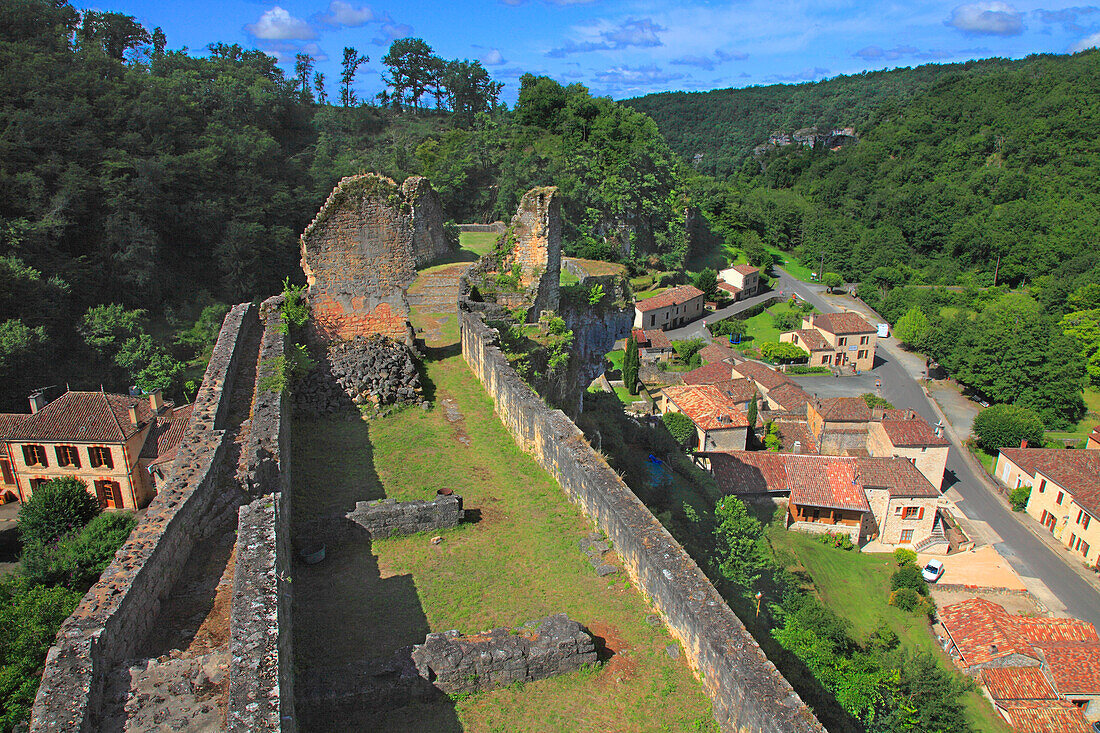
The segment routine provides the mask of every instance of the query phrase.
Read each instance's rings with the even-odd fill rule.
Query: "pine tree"
[[[747,448],[755,446],[755,428],[758,417],[758,411],[757,396],[754,394],[753,398],[749,402],[747,414],[748,427],[747,442]]]
[[[627,341],[625,355],[623,363],[623,375],[624,385],[631,395],[636,395],[638,392],[637,388],[639,368],[640,362],[637,342],[632,332]]]

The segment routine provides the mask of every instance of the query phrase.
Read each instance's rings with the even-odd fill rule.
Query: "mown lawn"
[[[440,533],[442,544],[432,545],[425,534],[371,543],[381,579],[408,579],[430,630],[475,632],[499,626],[513,626],[563,610],[602,638],[614,655],[600,667],[529,684],[512,686],[455,700],[455,711],[465,731],[652,731],[715,730],[708,700],[682,657],[673,660],[665,651],[674,641],[664,628],[655,628],[644,620],[652,611],[623,573],[600,579],[576,546],[594,527],[568,499],[558,484],[518,447],[493,413],[493,404],[455,348],[454,316],[413,316],[417,326],[448,318],[439,330],[443,337],[429,340],[424,372],[433,410],[410,409],[369,423],[369,446],[361,446],[357,421],[298,424],[299,430],[353,433],[354,437],[332,443],[346,448],[305,456],[296,451],[296,461],[310,460],[317,476],[329,468],[340,477],[343,463],[369,461],[373,471],[354,470],[357,479],[369,482],[372,471],[377,487],[364,485],[364,492],[403,499],[431,499],[441,487],[460,493],[476,521]],[[442,400],[450,401],[462,418],[449,420]]]
[[[1083,390],[1083,397],[1086,408],[1086,413],[1073,429],[1068,431],[1050,431],[1045,434],[1045,440],[1061,442],[1064,439],[1072,439],[1083,441],[1087,436],[1100,422],[1100,390],[1090,387]]]
[[[896,567],[892,555],[842,551],[825,545],[812,536],[786,531],[779,522],[768,527],[768,538],[779,556],[788,553],[796,560],[791,569],[804,571],[812,580],[815,592],[827,607],[850,624],[853,637],[865,641],[880,624],[885,624],[896,633],[906,649],[934,654],[945,668],[954,669],[948,657],[938,646],[927,624],[922,618],[887,605],[890,588],[890,578]],[[976,689],[967,693],[963,699],[968,721],[976,732],[1010,733],[1010,729]]]
[[[775,256],[777,264],[789,273],[792,277],[805,282],[818,282],[811,278],[811,273],[816,271],[816,265],[808,266],[799,261],[793,253],[783,251],[771,246],[764,247]]]
[[[500,235],[495,233],[469,232],[462,232],[460,235],[460,248],[471,251],[479,257],[489,251],[500,237]]]

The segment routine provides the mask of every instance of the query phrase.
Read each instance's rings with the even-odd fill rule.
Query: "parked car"
[[[932,559],[922,569],[922,575],[926,582],[935,583],[943,573],[945,568],[942,562],[938,560]]]

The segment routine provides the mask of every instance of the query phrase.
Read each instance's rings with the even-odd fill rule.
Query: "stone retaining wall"
[[[397,502],[392,498],[373,501],[357,501],[355,510],[346,515],[348,519],[368,530],[372,538],[382,538],[431,531],[437,529],[457,527],[464,515],[462,498],[456,495],[440,497],[432,501],[419,501]]]
[[[196,543],[216,524],[217,486],[225,452],[224,423],[239,359],[242,337],[257,318],[251,303],[235,306],[226,316],[168,479],[116,556],[59,631],[55,644],[49,651],[43,676],[31,714],[30,731],[97,731],[106,675],[121,662],[134,656],[138,645],[147,637],[157,617],[160,603],[176,582]]]
[[[264,301],[260,310],[264,328],[259,355],[250,426],[237,478],[241,485],[251,495],[261,497],[239,509],[236,559],[230,615],[230,661],[227,730],[235,733],[295,730],[294,709],[291,600],[290,499],[290,421],[287,395],[270,378],[279,367],[278,359],[286,356],[287,338],[280,311],[282,295]]]
[[[474,315],[460,312],[463,356],[494,401],[499,418],[522,448],[531,453],[610,539],[630,575],[655,606],[670,629],[687,650],[687,656],[713,703],[714,715],[723,730],[744,733],[824,733],[825,729],[766,656],[747,630],[690,557],[600,455],[589,446],[580,430],[560,411],[550,409],[516,374],[496,345],[497,333]]]

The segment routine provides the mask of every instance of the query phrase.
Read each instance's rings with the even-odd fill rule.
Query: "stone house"
[[[1011,489],[1026,485],[1032,488],[1025,511],[1038,521],[1088,566],[1095,568],[1100,560],[1100,451],[1026,448],[1026,441],[1023,447],[1001,449],[994,470],[995,477]]]
[[[149,467],[163,471],[163,464],[174,455],[190,415],[190,406],[176,410],[173,404],[163,400],[159,391],[145,396],[132,396],[93,392],[68,391],[48,404],[41,393],[31,395],[31,414],[4,415],[0,423],[4,425],[3,460],[0,464],[6,491],[13,491],[20,502],[28,499],[39,484],[61,477],[73,477],[83,481],[102,507],[135,510],[145,507],[156,494],[157,483]]]
[[[667,362],[672,360],[674,353],[671,341],[662,330],[644,330],[640,328],[633,328],[633,334],[638,345],[640,361],[649,362]]]
[[[866,528],[869,537],[888,547],[906,547],[919,552],[930,551],[937,546],[946,551],[949,544],[944,523],[938,511],[940,490],[933,486],[908,459],[893,457],[868,457],[856,459],[859,471],[858,480],[863,487],[870,505],[874,525]]]
[[[1089,435],[1086,442],[1086,449],[1093,450],[1100,450],[1100,426],[1096,426]]]
[[[792,382],[786,375],[758,362],[746,361],[733,366],[735,374],[753,381],[756,385],[761,395],[766,397],[770,390],[784,384]]]
[[[696,445],[692,447],[698,450],[727,450],[744,451],[747,442],[748,421],[745,414],[730,397],[712,385],[668,386],[662,390],[663,396],[660,406],[662,414],[673,412],[683,413],[692,421],[697,431]]]
[[[808,429],[814,436],[823,454],[836,455],[870,455],[867,445],[869,425],[872,420],[883,415],[884,411],[880,409],[876,412],[869,407],[862,397],[839,397],[812,401],[806,407]]]
[[[680,374],[683,383],[688,385],[705,384],[712,384],[729,381],[734,377],[733,365],[727,362],[721,361],[708,364]]]
[[[705,295],[701,290],[690,285],[686,285],[672,288],[658,295],[635,303],[635,316],[633,327],[648,330],[670,330],[695,320],[703,315]]]
[[[822,366],[848,367],[854,370],[864,371],[873,369],[878,330],[856,313],[846,313],[810,314],[803,319],[802,328],[781,334],[780,341],[799,345],[811,353],[810,366]],[[820,340],[808,334],[809,331],[816,331]]]
[[[728,293],[734,301],[755,296],[760,290],[760,269],[747,264],[741,264],[719,271],[719,287]]]
[[[886,410],[881,420],[870,422],[867,437],[867,449],[871,456],[895,456],[909,459],[931,484],[938,489],[942,486],[950,444],[940,433],[912,410]]]

